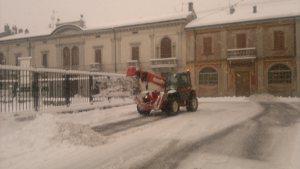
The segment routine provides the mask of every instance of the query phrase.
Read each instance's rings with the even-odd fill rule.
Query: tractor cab
[[[184,88],[186,89],[189,88],[191,89],[192,85],[191,82],[190,73],[188,72],[183,72],[181,73],[171,74],[166,77],[166,90],[176,90]]]

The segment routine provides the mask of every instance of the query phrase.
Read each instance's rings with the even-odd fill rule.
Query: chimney
[[[235,10],[234,6],[230,6],[230,13],[231,15],[234,14]]]
[[[257,13],[257,5],[254,5],[253,8],[253,13]]]
[[[188,10],[189,12],[193,12],[194,11],[193,2],[189,2],[188,5]]]

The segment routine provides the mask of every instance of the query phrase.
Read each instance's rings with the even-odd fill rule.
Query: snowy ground
[[[41,113],[31,118],[21,120],[13,115],[0,114],[0,168],[7,169],[49,169],[69,169],[130,168],[151,168],[155,169],[164,168],[209,169],[224,168],[237,169],[241,168],[246,169],[254,168],[263,169],[267,168],[290,169],[300,169],[299,159],[300,155],[300,143],[300,98],[277,98],[266,95],[260,95],[247,98],[199,98],[199,108],[197,112],[188,113],[183,107],[179,116],[167,117],[159,112],[155,112],[149,117],[142,117],[137,114],[134,105],[130,105],[105,109],[98,109],[90,111],[77,113]]]

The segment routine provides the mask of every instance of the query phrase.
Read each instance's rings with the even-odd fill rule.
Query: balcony
[[[175,58],[158,58],[156,59],[152,59],[150,60],[151,64],[151,68],[173,68],[177,67],[177,59]]]
[[[127,62],[127,66],[129,67],[130,66],[138,68],[139,66],[139,61],[137,60],[130,60],[128,61]]]
[[[251,48],[246,48],[232,49],[228,49],[227,52],[227,60],[251,60],[256,58],[257,56],[257,52],[255,47]]]

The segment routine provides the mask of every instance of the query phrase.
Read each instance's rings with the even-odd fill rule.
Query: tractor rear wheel
[[[138,113],[144,116],[149,116],[150,115],[150,111],[148,111],[142,110],[137,104],[137,109]]]
[[[176,100],[172,100],[170,101],[169,101],[167,110],[167,114],[173,116],[171,115],[176,115],[179,111],[180,107],[178,101]]]
[[[197,110],[198,108],[198,101],[196,97],[194,97],[190,99],[187,101],[187,107],[186,105],[187,111],[193,112]]]

